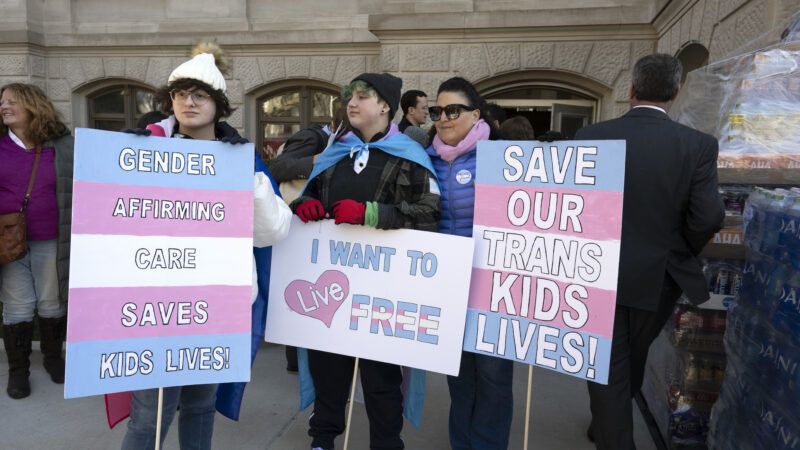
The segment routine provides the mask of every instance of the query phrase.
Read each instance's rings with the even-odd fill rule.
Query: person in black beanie
[[[347,100],[347,119],[353,131],[339,137],[317,158],[304,193],[290,205],[296,215],[304,222],[333,218],[336,224],[345,223],[383,229],[406,228],[436,232],[439,218],[439,188],[429,156],[419,144],[399,131],[391,121],[398,107],[402,82],[399,78],[386,74],[365,73],[357,77],[343,90],[342,98]],[[312,448],[322,450],[334,449],[334,438],[345,430],[345,413],[354,365],[354,357],[339,354],[308,350],[308,364],[316,393],[314,412],[309,421]],[[370,448],[392,450],[405,448],[400,435],[403,425],[402,371],[398,365],[362,359],[359,365],[370,430]]]

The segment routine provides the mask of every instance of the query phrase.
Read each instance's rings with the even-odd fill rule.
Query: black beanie
[[[402,79],[386,73],[381,74],[375,73],[364,73],[352,79],[351,83],[360,80],[368,84],[378,93],[379,97],[387,103],[390,109],[389,116],[390,122],[398,109],[401,95],[402,83]]]

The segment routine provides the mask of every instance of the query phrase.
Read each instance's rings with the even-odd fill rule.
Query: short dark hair
[[[499,132],[492,122],[487,113],[487,105],[483,98],[478,92],[474,85],[467,80],[461,77],[453,77],[441,83],[437,92],[437,96],[443,92],[452,92],[461,93],[467,99],[469,104],[465,105],[471,107],[478,108],[480,112],[480,118],[484,120],[490,127],[490,140],[495,140],[499,138]],[[436,126],[431,126],[429,134],[429,142],[431,142],[436,133]]]
[[[419,97],[427,97],[426,93],[420,90],[409,90],[402,94],[400,102],[403,115],[407,114],[410,107],[416,107],[417,103]]]
[[[236,110],[231,105],[225,93],[220,90],[216,90],[209,85],[198,80],[187,78],[181,78],[159,88],[155,95],[155,100],[161,112],[171,116],[174,112],[170,92],[174,90],[185,90],[196,89],[203,90],[211,96],[216,105],[215,123],[221,119],[229,116]]]
[[[667,54],[652,54],[639,59],[634,66],[632,73],[632,81],[634,96],[637,100],[655,102],[667,102],[674,98],[679,88],[683,70],[681,62],[676,58]]]
[[[511,140],[534,140],[534,130],[530,122],[525,116],[519,115],[520,116],[515,116],[501,123],[500,132],[503,138]]]
[[[495,103],[487,103],[487,114],[491,120],[496,120],[500,125],[505,121],[507,116],[505,110],[501,107]]]

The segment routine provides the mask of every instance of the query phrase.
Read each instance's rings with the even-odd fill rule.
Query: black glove
[[[249,140],[243,137],[236,135],[232,136],[225,136],[220,139],[220,142],[232,144],[234,145],[243,144],[249,143]]]
[[[132,128],[129,128],[121,130],[121,132],[141,136],[150,136],[151,134],[151,130],[147,129]]]
[[[540,135],[536,139],[541,142],[551,142],[559,140],[564,140],[564,136],[559,132],[554,130],[550,130]]]

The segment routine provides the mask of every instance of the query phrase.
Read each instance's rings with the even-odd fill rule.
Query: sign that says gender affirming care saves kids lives
[[[475,249],[464,350],[531,364],[604,384],[607,382],[616,298],[623,202],[625,141],[564,141],[549,143],[530,141],[482,141],[478,145],[475,211],[473,233]]]
[[[79,128],[76,133],[73,194],[71,257],[65,394],[66,398],[160,387],[250,380],[250,368],[253,199],[253,145],[236,146],[210,141],[148,137]]]
[[[358,357],[453,375],[458,374],[463,337],[473,246],[468,238],[411,230],[382,231],[363,226],[337,225],[331,220],[304,224],[294,217],[290,235],[273,247],[270,290],[265,339],[271,342]]]

